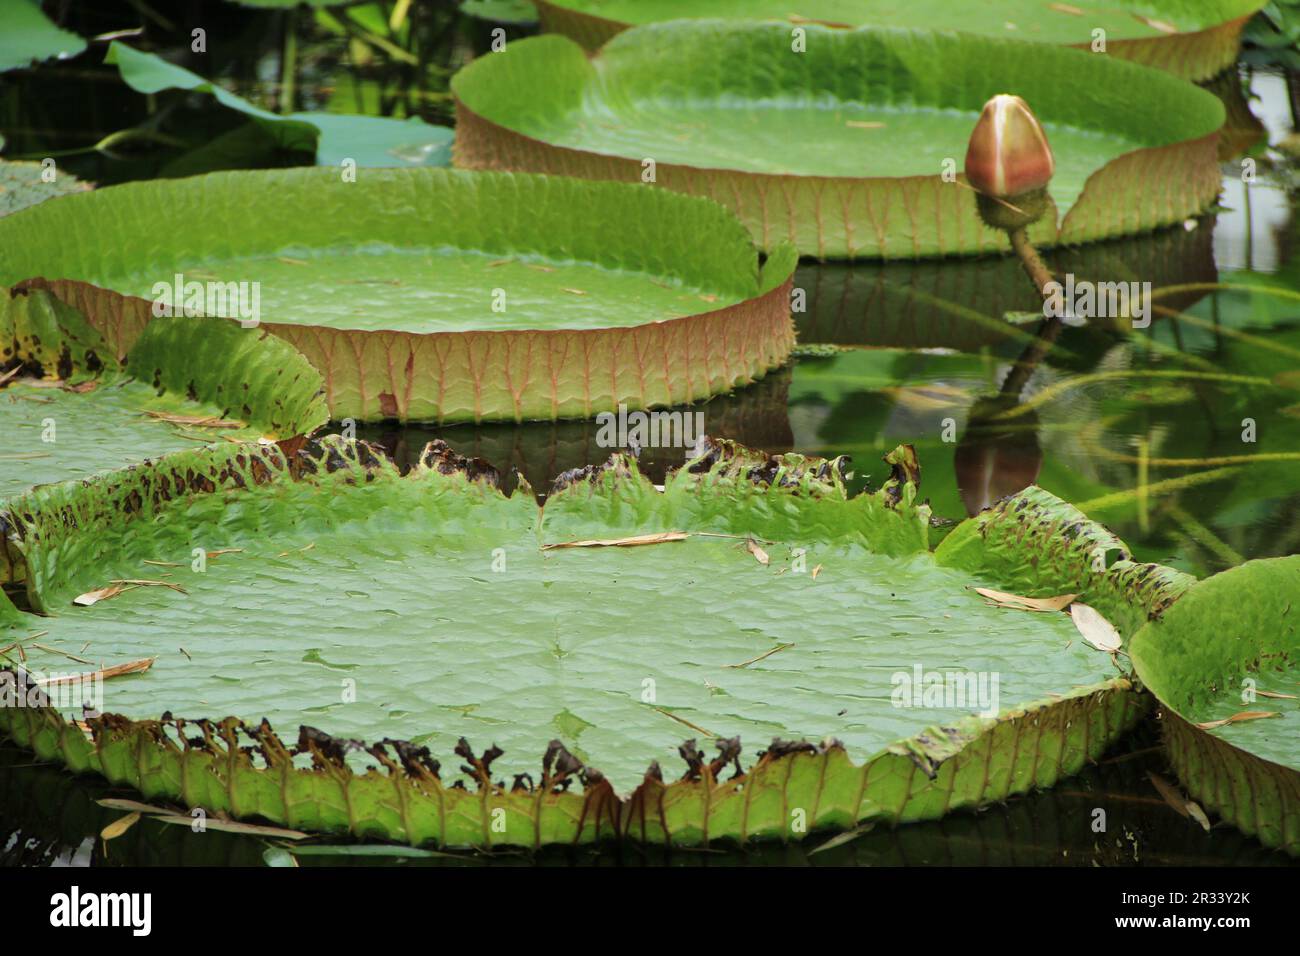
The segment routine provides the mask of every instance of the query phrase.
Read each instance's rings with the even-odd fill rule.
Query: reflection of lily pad
[[[1042,297],[1026,278],[1019,259],[986,257],[954,261],[910,263],[802,263],[795,276],[795,288],[805,290],[804,310],[795,312],[799,342],[913,348],[948,348],[970,352],[1011,339],[1025,340],[1035,326],[1017,327],[1005,319],[1009,313],[1042,313]],[[1187,292],[1160,297],[1160,305],[1183,310],[1202,297],[1217,277],[1213,255],[1213,221],[1207,221],[1190,230],[1177,226],[1149,235],[1112,242],[1059,249],[1045,258],[1057,275],[1073,274],[1076,281],[1113,282],[1151,282],[1154,288],[1189,285]],[[1124,331],[1130,324],[1116,317],[1092,320],[1098,325],[1115,323]]]
[[[1188,79],[1204,79],[1224,69],[1234,60],[1245,21],[1264,5],[1264,0],[1111,0],[1050,3],[1037,0],[986,0],[962,5],[960,27],[963,32],[1093,48],[1097,30],[1103,30],[1108,54],[1165,69]],[[843,27],[871,25],[924,29],[952,22],[952,0],[807,0],[793,5],[787,0],[536,0],[545,29],[564,34],[594,49],[628,26],[684,17],[708,17],[782,20],[792,26],[814,22]]]
[[[749,382],[785,362],[793,342],[788,289],[796,258],[787,245],[763,264],[742,225],[715,204],[662,191],[573,179],[428,170],[367,170],[349,183],[332,170],[293,170],[231,173],[113,187],[51,203],[0,220],[0,283],[43,277],[54,292],[84,313],[120,355],[150,319],[157,285],[172,286],[177,273],[190,283],[258,282],[261,319],[272,333],[289,341],[323,373],[333,416],[449,422],[590,417],[600,411],[688,403]],[[91,229],[105,241],[68,244],[63,237]]]
[[[637,475],[633,461],[622,457],[550,496],[540,514],[530,495],[508,497],[465,476],[445,449],[405,478],[364,447],[329,440],[287,461],[275,447],[213,447],[88,483],[47,488],[15,501],[3,518],[33,609],[58,609],[44,644],[93,636],[95,653],[109,661],[159,655],[149,673],[107,683],[107,716],[90,720],[93,741],[50,709],[0,708],[0,719],[17,742],[76,768],[211,812],[266,816],[271,822],[417,843],[538,845],[619,835],[655,843],[798,836],[871,818],[897,823],[933,817],[1048,785],[1096,758],[1134,722],[1144,708],[1109,658],[1079,640],[1067,614],[1023,613],[987,606],[967,584],[1026,585],[1041,594],[1080,593],[1126,631],[1170,598],[1179,580],[1120,561],[1093,571],[1091,551],[1113,539],[1064,505],[1039,492],[965,534],[946,556],[926,553],[929,509],[917,504],[914,484],[889,483],[877,494],[846,499],[833,462],[773,459],[719,446],[662,492]],[[141,560],[169,561],[196,541],[242,551],[174,580],[187,591],[144,587],[84,609],[67,603],[104,579],[133,577]],[[149,719],[165,707],[207,709],[293,726],[311,708],[327,708],[330,730],[347,736],[425,738],[430,750],[393,740],[350,753],[344,740],[304,727],[296,748],[314,767],[295,766],[292,752],[265,722],[188,724]],[[468,788],[452,787],[455,771],[432,760],[458,738],[491,736],[507,755],[495,766],[464,742],[454,747],[470,770]],[[955,670],[985,683],[965,698],[915,673]],[[352,664],[357,695],[302,658],[311,647],[335,664]],[[1016,570],[1069,528],[1075,537],[1029,577]],[[675,530],[658,544],[555,548],[579,540],[618,540]],[[274,644],[247,619],[275,610]],[[93,515],[75,531],[57,520],[68,507]],[[678,744],[685,737],[717,736],[715,748]],[[29,651],[28,668],[55,665],[43,652]],[[422,610],[420,595],[439,594],[437,614]],[[184,632],[188,657],[169,649]],[[539,775],[528,757],[546,752]]]
[[[454,161],[470,168],[532,170],[640,183],[648,177],[668,189],[709,196],[732,207],[765,247],[785,239],[818,258],[913,257],[1003,250],[1006,237],[980,223],[971,190],[962,182],[944,180],[945,163],[955,177],[980,107],[992,93],[1014,91],[1027,99],[1042,120],[1055,150],[1054,211],[1032,228],[1040,244],[1081,242],[1149,230],[1199,213],[1219,194],[1216,136],[1225,112],[1215,96],[1156,71],[1079,51],[975,36],[868,29],[848,31],[809,26],[805,52],[792,51],[788,27],[777,24],[679,21],[629,30],[590,59],[573,41],[555,35],[526,39],[470,64],[452,80],[458,112]],[[718,70],[719,63],[746,64],[745,69]]]
[[[393,423],[380,423],[358,427],[357,435],[381,448],[404,471],[417,463],[424,448],[430,441],[441,438],[467,457],[484,459],[499,468],[502,489],[509,491],[515,487],[515,473],[541,494],[548,493],[555,476],[604,461],[613,450],[605,439],[609,430],[599,420],[572,420],[555,422],[468,424],[446,427]],[[754,384],[675,411],[692,424],[692,437],[706,434],[777,452],[790,451],[793,439],[787,409],[791,370],[789,366],[772,372]],[[667,470],[679,468],[692,452],[680,447],[644,447],[638,457],[639,469],[656,483],[661,483]]]
[[[319,112],[299,112],[283,115],[262,110],[222,87],[157,56],[114,41],[105,62],[117,65],[125,82],[140,93],[153,93],[166,89],[183,89],[212,94],[224,106],[248,114],[270,131],[285,149],[315,152],[318,165],[337,166],[348,158],[363,167],[444,166],[448,164],[452,131],[413,118],[405,120],[391,118]]]
[[[44,291],[18,292],[0,288],[0,393],[0,433],[6,437],[0,452],[0,499],[34,485],[84,477],[205,442],[266,437],[286,439],[314,431],[326,420],[318,374],[290,347],[263,332],[243,330],[224,320],[175,318],[157,320],[136,340],[123,370],[102,338],[72,309]]]
[[[41,10],[38,0],[0,0],[0,17],[3,21],[3,28],[0,32],[0,71],[26,67],[36,62],[54,57],[65,58],[77,55],[85,49],[85,41],[75,34],[60,28],[50,21]]]
[[[1136,673],[1163,705],[1168,756],[1184,786],[1195,799],[1267,845],[1300,855],[1300,678],[1300,556],[1252,561],[1199,582],[1158,621],[1145,626],[1132,640],[1130,649]]]

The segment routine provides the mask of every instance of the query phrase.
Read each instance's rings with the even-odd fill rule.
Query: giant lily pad
[[[1300,857],[1300,621],[1300,556],[1251,561],[1195,584],[1160,620],[1147,625],[1132,639],[1130,651],[1137,674],[1161,703],[1168,756],[1185,788],[1196,800],[1265,844]]]
[[[990,95],[1008,91],[1024,96],[1042,120],[1057,157],[1050,193],[1056,206],[1031,231],[1039,244],[1074,243],[1139,232],[1182,220],[1206,208],[1219,193],[1215,137],[1224,120],[1223,106],[1213,95],[1148,68],[1049,45],[965,35],[882,29],[838,30],[809,25],[804,53],[793,51],[788,25],[700,20],[642,26],[619,35],[590,60],[578,44],[557,35],[526,39],[470,64],[452,80],[458,111],[454,160],[464,168],[529,170],[635,182],[648,178],[667,189],[713,197],[736,212],[766,249],[788,238],[805,254],[826,258],[934,256],[1005,249],[1006,237],[980,223],[970,188],[956,176],[979,109]]]
[[[0,432],[6,439],[0,451],[0,500],[36,485],[84,477],[206,442],[230,439],[290,439],[315,432],[326,420],[320,376],[292,347],[262,331],[244,329],[221,319],[161,318],[136,339],[123,368],[102,338],[77,312],[44,290],[0,290]]]
[[[157,284],[259,282],[261,320],[269,331],[295,345],[324,375],[329,409],[336,418],[421,420],[445,422],[589,417],[622,404],[636,408],[692,402],[751,381],[785,362],[794,340],[788,300],[795,251],[781,247],[762,264],[743,226],[716,204],[657,190],[560,178],[422,170],[367,170],[353,183],[326,169],[219,173],[185,180],[129,184],[62,199],[0,219],[0,283],[34,279],[85,314],[117,354],[125,354],[152,317]],[[101,242],[70,244],[63,237],[94,230]]]
[[[929,509],[916,503],[916,463],[905,447],[888,456],[897,473],[878,493],[847,498],[840,480],[843,463],[767,457],[719,444],[656,490],[625,456],[566,481],[539,512],[530,494],[500,495],[482,468],[435,444],[407,477],[367,447],[331,439],[286,458],[277,446],[212,446],[86,482],[40,488],[10,503],[1,520],[31,608],[59,615],[41,620],[43,648],[79,647],[104,664],[156,657],[150,671],[105,682],[105,714],[78,727],[51,706],[0,707],[5,732],[26,747],[155,797],[304,828],[439,845],[543,844],[620,837],[682,845],[759,837],[797,838],[814,829],[924,819],[1050,784],[1096,758],[1141,715],[1145,705],[1108,655],[1080,640],[1068,615],[993,608],[967,587],[1017,585],[1021,594],[1079,594],[1128,633],[1187,586],[1184,575],[1128,561],[1111,537],[1052,496],[1033,491],[972,527],[945,554],[926,551]],[[143,562],[185,561],[193,544],[237,553],[169,580],[185,589],[141,588],[82,609],[69,602],[107,579],[136,577]],[[154,719],[165,706],[175,713],[230,714],[224,722]],[[61,667],[55,654],[28,647],[29,669]],[[455,750],[469,784],[432,757]],[[303,727],[294,746],[271,728],[303,722]]]
[[[1093,50],[1098,30],[1104,31],[1106,54],[1164,69],[1184,78],[1199,80],[1213,76],[1234,62],[1244,23],[1265,4],[1265,0],[1083,0],[1069,3],[1053,3],[1040,0],[989,0],[976,4],[964,4],[959,13],[962,31],[998,37],[1013,36],[1038,42],[1061,44]],[[872,25],[925,29],[951,21],[954,11],[950,0],[921,0],[904,4],[891,0],[810,0],[793,5],[788,0],[535,0],[545,29],[567,35],[592,50],[629,26],[679,18],[719,17],[781,20],[792,26],[814,22],[841,27]]]

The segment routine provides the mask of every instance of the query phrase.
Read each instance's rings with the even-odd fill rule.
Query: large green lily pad
[[[1217,195],[1216,135],[1224,120],[1223,105],[1211,94],[1148,68],[1053,46],[974,36],[885,29],[839,30],[809,25],[805,52],[793,51],[788,27],[778,24],[697,20],[643,26],[619,35],[590,59],[574,41],[554,36],[530,38],[470,64],[452,80],[458,108],[454,161],[475,169],[518,169],[642,183],[652,170],[657,186],[718,199],[738,214],[765,249],[789,239],[805,254],[826,258],[935,256],[1005,249],[1006,237],[980,222],[971,188],[957,175],[980,107],[992,94],[1009,92],[1024,96],[1042,120],[1057,160],[1050,191],[1055,207],[1031,231],[1041,245],[1082,242],[1138,232],[1180,221],[1205,209]]]
[[[0,500],[37,485],[85,477],[200,444],[225,440],[290,439],[315,432],[326,420],[320,376],[293,348],[263,331],[245,330],[223,319],[159,318],[136,341],[122,366],[102,338],[77,312],[45,291],[0,289],[0,413]]]
[[[1130,651],[1136,672],[1161,703],[1168,756],[1182,784],[1194,798],[1264,844],[1300,857],[1300,678],[1300,556],[1251,561],[1195,584],[1162,618],[1143,627],[1132,640]]]
[[[656,190],[562,178],[424,170],[365,170],[352,182],[327,169],[219,173],[186,180],[130,184],[63,199],[0,219],[0,283],[34,279],[86,315],[117,354],[124,354],[151,319],[159,284],[258,282],[261,322],[301,352],[324,376],[329,411],[336,418],[418,420],[444,422],[590,417],[601,411],[689,403],[752,381],[785,361],[794,341],[788,301],[795,251],[783,246],[762,263],[743,226],[717,204]],[[94,244],[68,244],[63,238],[91,230],[102,238]]]
[[[961,5],[960,28],[963,32],[1093,49],[1097,30],[1104,31],[1106,54],[1158,67],[1188,79],[1203,80],[1225,69],[1234,61],[1244,23],[1265,4],[1265,0],[1085,0],[1068,3],[1052,3],[1039,0],[985,0]],[[811,0],[792,5],[787,0],[535,0],[545,30],[567,35],[592,50],[629,26],[679,18],[731,18],[784,20],[789,27],[814,22],[841,27],[872,25],[924,29],[953,22],[952,0],[920,0],[903,4],[892,0]]]
[[[149,672],[105,682],[105,711],[83,730],[49,707],[0,709],[7,733],[35,751],[167,800],[314,829],[440,845],[550,844],[613,837],[686,844],[756,837],[798,838],[812,829],[931,818],[1052,783],[1099,756],[1145,709],[1108,654],[1080,641],[1067,615],[989,608],[967,586],[1015,584],[1028,594],[1080,593],[1128,633],[1186,586],[1175,572],[1130,563],[1101,528],[1042,491],[1022,496],[935,555],[927,551],[929,508],[918,504],[906,448],[890,455],[898,474],[875,494],[846,497],[841,463],[769,458],[719,444],[657,491],[625,456],[566,481],[539,512],[530,494],[500,495],[481,466],[434,444],[405,478],[368,447],[330,439],[286,459],[277,446],[219,446],[167,457],[148,468],[37,490],[12,502],[4,516],[10,554],[41,621],[43,647],[77,646],[106,664],[156,657]],[[198,574],[183,567],[167,580],[185,589],[140,588],[84,609],[70,603],[77,594],[161,562],[181,565],[195,545],[230,552]],[[984,680],[984,697],[942,699],[906,685],[918,672]],[[669,539],[637,546],[553,547],[561,543],[674,532]],[[222,723],[153,720],[162,708],[234,715]],[[453,750],[465,763],[468,788],[432,759]],[[291,747],[270,728],[304,722],[331,730],[303,729]],[[61,667],[56,654],[28,649],[29,669]]]

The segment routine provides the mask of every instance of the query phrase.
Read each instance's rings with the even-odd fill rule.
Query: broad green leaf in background
[[[450,161],[451,130],[428,124],[417,118],[401,119],[320,112],[299,112],[283,115],[260,109],[222,87],[162,58],[115,41],[110,47],[105,62],[117,65],[125,82],[138,92],[151,93],[174,88],[210,93],[226,107],[248,114],[271,131],[285,149],[315,152],[317,165],[337,166],[347,158],[362,167],[446,166]]]
[[[230,173],[111,187],[0,219],[0,283],[49,276],[121,355],[148,321],[154,286],[181,274],[189,281],[260,283],[261,318],[267,329],[299,349],[323,373],[332,416],[454,422],[592,417],[599,411],[695,401],[749,382],[784,363],[794,342],[788,291],[796,256],[787,245],[763,262],[743,226],[716,203],[643,187],[561,178],[432,170],[368,170],[349,183],[332,170],[296,169]],[[114,240],[90,245],[67,244],[61,237],[90,227]]]
[[[454,162],[468,168],[527,170],[642,183],[652,159],[655,185],[722,200],[742,218],[764,248],[785,240],[817,258],[905,258],[1005,250],[1006,237],[980,223],[970,188],[942,178],[945,162],[956,175],[980,107],[994,93],[1013,92],[1026,98],[1043,122],[1057,161],[1050,191],[1055,208],[1032,229],[1041,245],[1087,241],[1150,230],[1201,213],[1218,194],[1217,134],[1224,121],[1224,107],[1214,95],[1148,68],[1075,50],[978,36],[881,29],[838,30],[809,25],[806,52],[793,53],[787,25],[699,20],[650,25],[626,31],[589,59],[581,47],[564,37],[546,36],[513,42],[505,51],[473,61],[452,79],[458,110]]]
[[[54,57],[62,59],[77,55],[86,48],[85,40],[75,34],[57,27],[42,13],[38,0],[0,0],[0,71],[27,67],[36,62]]]
[[[1096,30],[1104,30],[1107,54],[1163,68],[1185,78],[1200,80],[1215,75],[1234,60],[1244,21],[1266,4],[1264,0],[1079,0],[1065,4],[1040,0],[985,0],[961,5],[960,29],[964,32],[1092,48]],[[627,26],[680,18],[774,19],[797,25],[812,22],[841,27],[869,25],[924,29],[950,25],[954,11],[952,0],[916,0],[904,4],[893,0],[808,0],[793,5],[787,0],[537,0],[545,29],[565,34],[593,49]]]

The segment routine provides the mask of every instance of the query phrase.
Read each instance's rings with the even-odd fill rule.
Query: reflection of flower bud
[[[1038,439],[1039,421],[1032,411],[1008,420],[999,417],[1017,405],[1016,396],[997,396],[978,399],[970,409],[966,431],[955,449],[954,466],[959,492],[969,515],[974,515],[1006,496],[1017,493],[1035,482],[1042,467],[1043,455]]]
[[[965,162],[965,174],[971,185],[986,196],[1014,201],[1014,197],[1042,189],[1049,183],[1054,171],[1054,159],[1042,127],[1024,100],[1014,95],[998,94],[986,103],[971,135]]]

